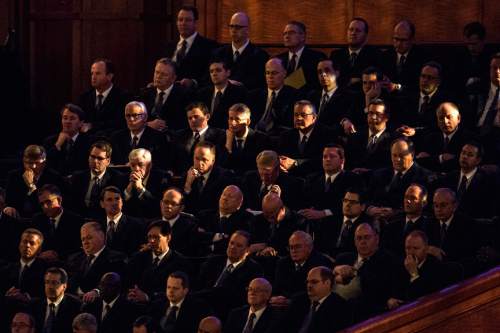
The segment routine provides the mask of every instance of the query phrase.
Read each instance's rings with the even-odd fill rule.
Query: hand
[[[408,273],[412,276],[417,275],[418,273],[418,259],[413,255],[407,255],[404,261],[404,265]]]
[[[273,247],[269,247],[269,246],[265,248],[256,254],[259,256],[277,256],[277,252]]]
[[[99,296],[95,290],[92,290],[88,292],[83,294],[82,299],[83,303],[93,303]]]
[[[130,182],[134,188],[135,187],[138,190],[142,190],[143,187],[142,182],[144,175],[142,170],[138,170],[136,171],[132,171],[130,175]]]
[[[3,209],[3,213],[13,218],[18,219],[20,218],[20,215],[16,209],[16,208],[7,206]]]
[[[239,81],[230,79],[228,80],[231,84],[239,86],[243,86],[243,83]]]
[[[283,296],[274,296],[270,298],[269,304],[274,307],[286,307],[290,304],[290,300],[287,298]]]
[[[8,297],[17,301],[21,303],[28,304],[31,299],[30,295],[27,293],[22,293],[20,289],[14,287],[10,287],[12,288],[8,289],[5,295],[5,297]]]
[[[429,246],[427,252],[428,254],[432,255],[438,259],[438,260],[442,261],[446,254],[441,248],[434,246]]]
[[[225,146],[228,152],[232,153],[232,146],[234,137],[234,133],[229,129],[226,129],[226,141]]]
[[[198,176],[199,178],[199,171],[197,170],[193,167],[191,167],[187,172],[186,176],[186,180],[184,185],[184,189],[186,192],[190,192],[194,181]]]
[[[371,171],[371,169],[365,168],[356,168],[351,171],[354,173],[359,174],[363,174],[367,172]]]
[[[427,158],[431,156],[429,153],[425,152],[419,152],[421,153],[417,154],[416,158],[418,159],[423,158]]]
[[[416,129],[412,127],[405,125],[403,125],[397,129],[397,132],[401,133],[403,136],[410,137],[415,135],[416,133]]]
[[[64,132],[60,132],[57,139],[55,143],[56,148],[60,151],[67,140],[71,139],[70,138],[69,134],[68,134]]]
[[[281,155],[279,156],[280,160],[280,169],[285,172],[287,172],[295,166],[296,166],[296,160],[283,155]]]
[[[349,119],[345,119],[342,123],[343,129],[345,134],[348,135],[356,133],[356,130],[354,125]]]
[[[92,129],[92,124],[90,123],[83,123],[83,124],[80,130],[83,133],[85,133]]]
[[[53,250],[48,250],[40,253],[39,258],[44,260],[47,262],[55,262],[59,260],[59,257],[57,252]]]
[[[151,250],[152,250],[152,248],[150,244],[151,243],[144,243],[146,244],[142,244],[140,247],[139,251],[141,252],[145,252]]]
[[[164,120],[160,119],[154,119],[154,120],[147,122],[147,126],[148,126],[159,131],[162,131],[166,129],[167,128],[166,123]]]
[[[382,87],[381,82],[376,81],[378,82],[373,82],[373,83],[368,91],[366,92],[365,97],[366,102],[369,102],[365,105],[367,106],[370,101],[380,96]]]
[[[388,309],[390,310],[394,309],[398,307],[402,304],[404,303],[404,301],[399,299],[394,298],[390,298],[389,300],[388,298],[387,305]]]
[[[188,89],[194,86],[195,84],[193,80],[186,78],[185,78],[181,80],[180,79],[179,84],[182,86]]]
[[[447,161],[451,160],[455,158],[455,154],[445,153],[441,155],[442,162],[443,161]]]
[[[307,219],[309,220],[313,220],[320,219],[326,216],[325,212],[322,210],[318,210],[311,208],[307,208],[305,209],[299,210],[298,213],[303,216]]]
[[[34,183],[34,177],[35,179],[34,171],[30,168],[26,168],[22,176],[25,183],[28,187],[31,187]]]
[[[367,210],[367,214],[370,216],[377,218],[386,218],[392,216],[394,213],[393,209],[389,207],[382,207],[370,206]]]
[[[137,285],[135,285],[134,288],[132,288],[128,290],[128,294],[127,296],[129,300],[138,303],[146,303],[149,299],[149,298],[146,293],[139,289]]]
[[[269,191],[269,193],[274,193],[280,197],[281,197],[281,191],[282,193],[280,186],[275,184],[276,185],[272,185]]]
[[[339,265],[334,268],[334,273],[335,275],[340,277],[341,278],[337,281],[342,281],[339,283],[345,283],[356,275],[356,271],[355,271],[354,267],[353,267],[349,265]]]

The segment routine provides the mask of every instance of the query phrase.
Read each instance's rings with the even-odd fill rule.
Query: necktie
[[[100,111],[102,107],[103,101],[104,96],[102,94],[98,94],[97,96],[96,109],[98,111]]]
[[[297,64],[297,55],[294,53],[292,56],[292,57],[289,62],[287,70],[287,75],[289,75],[294,72]]]
[[[228,217],[220,217],[219,221],[220,223],[219,228],[222,233],[230,233],[225,231],[228,231]]]
[[[339,248],[343,248],[347,246],[348,241],[349,237],[352,227],[353,223],[352,220],[346,220],[345,223],[344,227],[340,236],[337,243],[337,247]]]
[[[26,272],[29,267],[27,266],[29,265],[25,265],[23,266],[21,265],[19,274],[18,279],[18,286],[17,284],[18,289],[23,289],[22,286],[23,279]]]
[[[217,90],[217,92],[214,97],[212,105],[212,117],[216,111],[219,107],[221,100],[222,96],[222,92],[219,90]]]
[[[138,137],[134,135],[132,140],[131,147],[132,149],[136,149],[138,145],[138,141],[139,141]]]
[[[447,234],[447,227],[446,223],[442,222],[441,224],[440,233],[440,247],[442,248],[446,238]]]
[[[177,51],[176,58],[176,62],[179,63],[183,60],[186,54],[187,46],[187,41],[185,40],[184,39],[181,43],[181,48]]]
[[[257,126],[257,129],[264,132],[269,132],[272,128],[274,123],[273,118],[273,105],[275,101],[276,97],[276,92],[272,90],[271,98],[269,103]]]
[[[193,181],[192,188],[192,192],[199,194],[203,191],[204,184],[204,180],[205,180],[204,176],[199,176]]]
[[[160,261],[160,257],[156,256],[153,260],[152,265],[155,269],[158,265]]]
[[[50,237],[54,237],[55,236],[56,226],[55,228],[56,219],[54,218],[50,218],[49,221],[49,233]]]
[[[369,138],[368,142],[367,149],[368,152],[372,152],[375,147],[376,141],[377,139],[376,134],[372,134]]]
[[[314,301],[310,308],[310,310],[304,319],[301,327],[299,333],[307,333],[309,332],[309,328],[313,318],[315,312],[317,307],[319,304],[319,302],[315,301]]]
[[[167,313],[163,320],[162,320],[160,324],[164,332],[173,332],[177,316],[178,307],[176,306],[172,306],[168,308]]]
[[[43,330],[44,333],[52,333],[55,320],[55,315],[56,317],[55,310],[55,305],[54,303],[50,303],[49,306],[49,314],[45,322],[45,324]]]
[[[445,136],[443,142],[443,150],[446,150],[448,145],[450,141],[450,140],[449,136]]]
[[[233,151],[240,152],[243,148],[243,139],[239,139],[235,138],[234,144],[235,143]]]
[[[190,155],[192,156],[194,152],[194,150],[196,146],[200,141],[201,137],[199,132],[195,130],[193,138],[193,143],[192,143],[190,151]]]
[[[156,118],[160,118],[161,109],[163,105],[163,100],[166,92],[162,91],[157,95],[155,102],[155,104],[151,113],[152,116]]]
[[[430,101],[430,96],[428,95],[424,95],[423,97],[423,101],[420,108],[419,112],[420,114],[424,114],[426,111],[429,105]]]
[[[261,186],[261,189],[259,195],[260,203],[264,197],[269,191],[270,186],[268,186],[263,183]]]
[[[406,58],[403,54],[400,58],[397,68],[399,75],[402,71],[403,67],[406,60]]]
[[[87,207],[92,207],[96,206],[99,201],[100,189],[100,182],[98,177],[94,176],[92,179],[92,184],[86,196],[86,203]]]
[[[357,57],[357,53],[353,52],[350,55],[350,67],[353,67],[355,63]]]
[[[484,121],[480,129],[480,134],[483,135],[488,133],[492,127],[494,122],[494,120],[498,111],[498,102],[500,95],[500,87],[497,87],[495,95],[490,106],[484,119]]]
[[[329,99],[329,97],[327,93],[324,93],[321,100],[319,109],[318,116],[321,114],[322,114],[323,110],[325,109]]]
[[[240,54],[238,50],[234,52],[233,58],[233,62],[236,63],[238,61]]]
[[[254,320],[255,322],[256,317],[255,313],[252,312],[249,317],[245,326],[242,332],[243,333],[252,333],[254,325]]]
[[[225,268],[221,273],[218,278],[214,286],[215,287],[217,287],[221,285],[227,278],[232,272],[234,267],[232,264],[227,265]]]
[[[101,320],[103,320],[109,312],[111,310],[111,306],[108,304],[107,303],[103,309]]]
[[[108,226],[106,236],[106,242],[109,246],[113,240],[114,235],[115,231],[115,227],[116,223],[112,220],[111,219],[108,223]]]
[[[400,172],[396,172],[390,184],[387,192],[391,191],[395,191],[400,187],[401,183],[402,176]]]
[[[67,140],[65,145],[65,149],[67,153],[70,153],[74,145],[74,141],[72,139],[68,139],[70,140]]]
[[[307,144],[308,139],[306,135],[303,135],[303,136],[298,146],[298,150],[301,155],[303,155]]]
[[[332,181],[331,176],[327,176],[324,188],[324,192],[329,192],[331,185]]]
[[[95,255],[91,254],[87,256],[85,264],[84,275],[86,275],[89,271],[92,265],[92,261],[95,257]]]
[[[467,188],[467,182],[468,180],[466,176],[464,174],[461,179],[460,185],[459,186],[457,190],[457,198],[460,202],[460,200],[465,192]]]

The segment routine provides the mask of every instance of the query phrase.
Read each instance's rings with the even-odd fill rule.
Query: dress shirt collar
[[[34,261],[35,261],[36,257],[26,262],[21,258],[20,259],[20,264],[22,269],[26,268],[25,267],[25,266],[30,267]]]
[[[460,176],[459,180],[460,182],[464,175],[467,179],[467,181],[469,184],[472,178],[473,178],[476,173],[478,169],[477,167],[471,171],[467,173],[465,173],[462,171],[460,171]]]
[[[429,100],[432,100],[432,98],[435,94],[438,91],[439,87],[432,92],[433,93],[426,95],[429,96]],[[420,104],[422,104],[424,100],[424,96],[426,96],[425,94],[420,91]]]
[[[112,308],[114,304],[115,304],[119,297],[118,295],[117,297],[112,300],[111,302],[107,303],[105,303],[107,302],[103,300],[102,302],[103,310],[108,304],[110,308]]]
[[[60,304],[63,301],[64,295],[65,297],[64,293],[54,302],[53,302],[47,298],[46,300],[47,302],[47,316],[48,316],[50,309],[50,304],[54,304],[55,306],[55,311],[57,314],[58,308]]]
[[[114,221],[115,225],[115,231],[117,227],[120,220],[121,220],[123,213],[121,212],[120,211],[117,215],[111,218],[108,215],[106,218],[107,225],[109,228],[109,223],[112,219]]]
[[[445,221],[441,221],[440,219],[439,223],[440,221],[440,227],[442,223],[446,224],[447,228],[448,229],[449,229],[452,219],[453,221],[454,215],[454,213],[450,218]]]
[[[202,137],[203,137],[207,130],[208,130],[209,126],[206,126],[206,127],[198,131],[193,131],[193,137],[195,136],[196,132],[198,132],[201,138]]]
[[[253,323],[253,325],[254,329],[258,321],[262,315],[265,310],[266,310],[267,306],[264,307],[254,312],[253,313],[251,309],[249,309],[247,318],[247,322],[249,318],[252,313],[256,314],[255,315],[255,319]]]
[[[174,225],[179,218],[180,216],[180,214],[177,215],[177,216],[171,219],[167,219],[164,217],[162,217],[162,221],[163,220],[169,223],[171,228],[173,228]]]
[[[326,173],[324,175],[325,179],[325,183],[328,179],[329,178],[331,178],[331,183],[333,183],[337,177],[342,171],[341,169],[340,171],[339,171],[335,173],[330,175]]]
[[[384,129],[376,133],[373,133],[369,128],[369,134],[368,138],[371,138],[372,135],[375,135],[375,138],[378,140],[380,136],[381,136],[384,131],[386,131],[386,128],[384,128]]]
[[[169,253],[170,249],[168,248],[166,251],[159,255],[156,255],[152,250],[152,256],[153,260],[158,257],[160,262],[162,261],[165,256]]]
[[[225,267],[229,266],[231,263],[233,267],[233,270],[237,268],[245,259],[246,258],[243,258],[237,262],[232,263],[229,259],[227,259]]]
[[[330,100],[334,93],[338,90],[338,86],[336,86],[336,87],[328,91],[322,90],[322,93],[321,100],[326,93],[328,96],[328,100]]]
[[[298,68],[298,63],[299,65],[300,58],[304,50],[305,46],[302,47],[302,48],[295,52],[289,51],[288,54],[288,59],[290,62],[294,54],[296,55],[296,68]]]
[[[96,100],[97,102],[98,95],[102,95],[103,97],[102,101],[104,104],[105,99],[106,99],[110,92],[113,87],[113,84],[111,84],[111,86],[107,89],[101,93],[99,93],[96,89],[95,92]]]
[[[249,45],[250,41],[248,38],[247,40],[240,48],[236,48],[236,47],[233,42],[232,45],[232,50],[233,56],[235,52],[238,51],[240,55],[244,52],[245,48]]]
[[[268,89],[268,101],[267,105],[271,99],[271,96],[273,92],[275,92],[275,96],[277,96],[274,98],[278,98],[279,94],[279,93],[282,89],[284,87],[279,88],[281,89],[273,90],[268,88],[267,91]]]
[[[134,137],[135,135],[138,139],[137,141],[139,142],[145,130],[145,126],[139,133],[135,134],[130,131],[129,131],[131,142],[132,142]]]
[[[181,36],[179,36],[179,41],[177,45],[177,50],[179,50],[182,46],[182,42],[185,40],[187,44],[186,45],[186,55],[194,42],[194,40],[198,34],[196,30],[192,35],[186,38],[184,38]]]
[[[161,90],[157,88],[156,89],[157,94],[160,94],[162,91],[164,94],[162,102],[162,105],[168,97],[171,92],[173,88],[174,84],[171,84],[167,89],[163,90]]]

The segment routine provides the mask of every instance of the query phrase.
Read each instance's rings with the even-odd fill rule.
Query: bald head
[[[264,196],[262,203],[262,212],[266,220],[271,223],[279,223],[285,216],[285,208],[283,203],[279,195],[273,192],[270,192]]]
[[[238,48],[244,45],[248,41],[249,35],[249,26],[250,22],[249,18],[247,14],[243,12],[236,12],[231,18],[229,26],[230,34],[232,42]]]
[[[221,333],[222,327],[221,322],[217,317],[213,316],[209,316],[202,319],[199,324],[198,329],[198,333]]]
[[[219,202],[219,210],[221,214],[226,215],[231,214],[237,211],[241,206],[243,202],[243,194],[237,185],[230,185],[225,188],[220,197]]]

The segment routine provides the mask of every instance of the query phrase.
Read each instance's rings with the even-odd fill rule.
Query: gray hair
[[[92,314],[84,312],[79,314],[73,319],[72,326],[73,329],[81,329],[86,330],[93,333],[97,332],[97,321],[96,319]]]
[[[148,162],[151,162],[152,158],[151,153],[150,151],[144,148],[139,148],[135,149],[130,152],[128,157],[129,161],[135,160],[141,158],[142,158]]]

